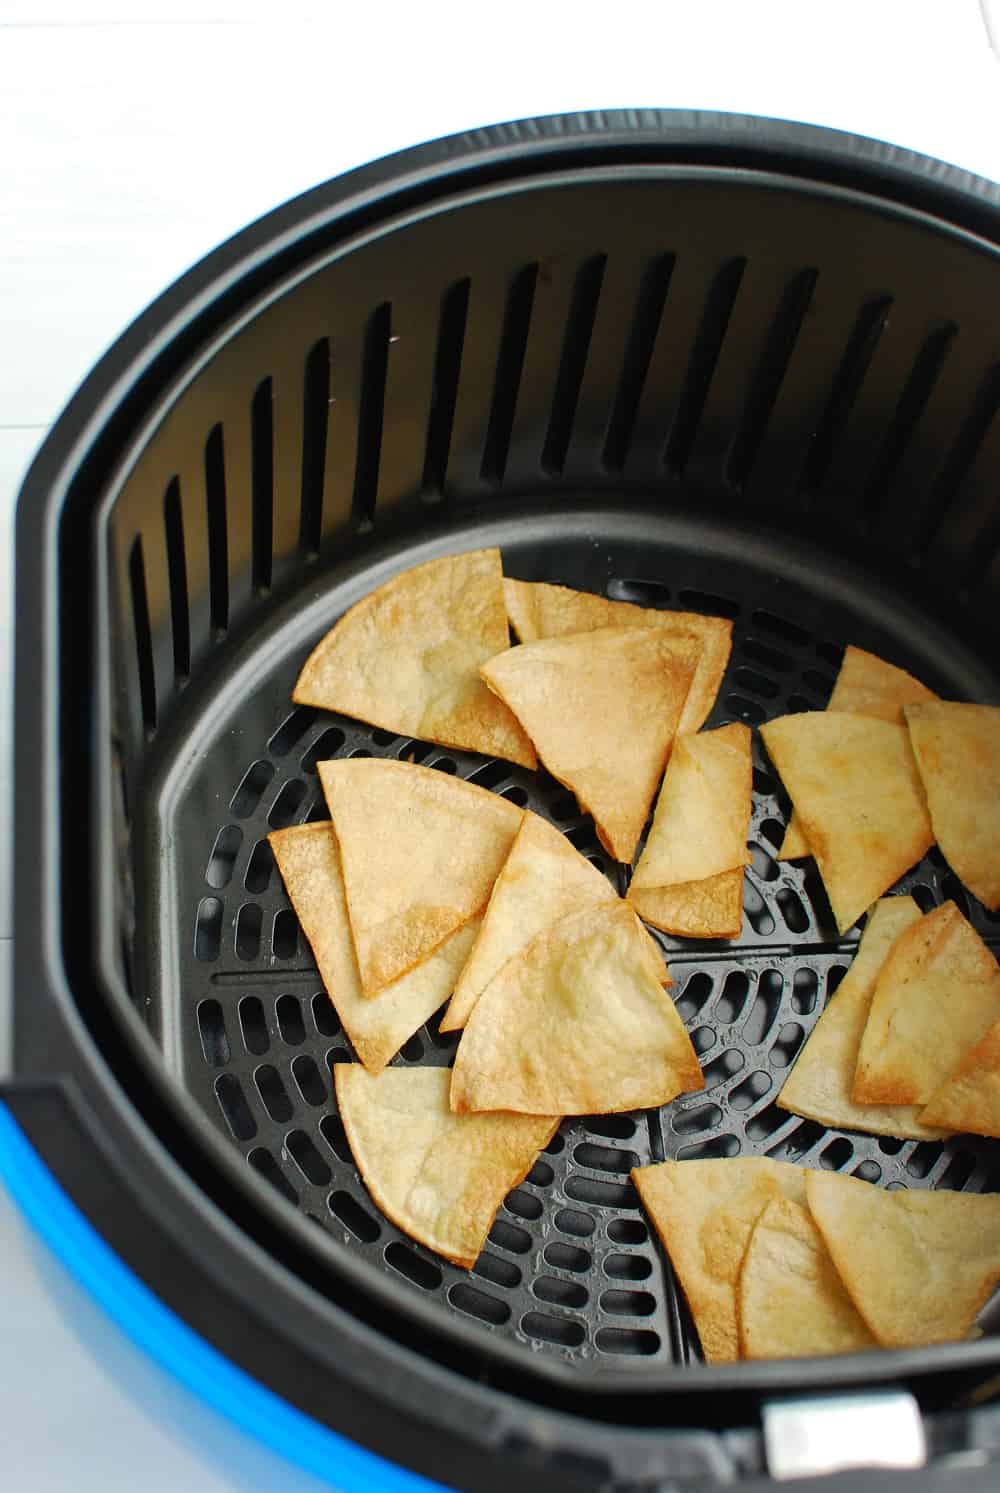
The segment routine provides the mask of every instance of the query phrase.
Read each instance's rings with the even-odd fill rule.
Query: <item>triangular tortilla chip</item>
[[[483,678],[519,717],[549,772],[574,792],[582,806],[592,814],[602,842],[619,861],[631,861],[669,753],[692,675],[692,664],[677,655],[677,641],[649,628],[607,629],[521,645],[506,651],[482,667]]]
[[[364,993],[371,996],[428,957],[442,942],[484,907],[522,820],[522,811],[505,799],[440,771],[388,759],[354,758],[318,763],[318,770],[339,843],[350,922]]]
[[[886,1190],[837,1172],[809,1171],[806,1184],[808,1205],[848,1292],[878,1341],[887,1348],[919,1346],[964,1338],[1000,1278],[1000,1196],[927,1190]]]
[[[911,703],[937,699],[936,695],[911,674],[860,648],[848,646],[845,651],[839,673],[826,710],[876,717],[897,724],[905,724],[903,707]],[[793,814],[779,853],[779,859],[796,859],[810,855],[808,840],[797,816]]]
[[[481,921],[476,916],[447,938],[426,960],[372,997],[363,996],[350,927],[337,842],[331,822],[298,825],[269,834],[268,838],[292,906],[315,957],[319,974],[343,1027],[361,1061],[373,1073],[379,1072],[402,1045],[448,998],[475,941]]]
[[[716,1160],[665,1162],[633,1169],[631,1176],[679,1279],[698,1331],[704,1356],[710,1362],[735,1361],[739,1355],[737,1312],[737,1285],[745,1251],[757,1219],[771,1201],[784,1198],[804,1204],[806,1169],[764,1158],[733,1158]]]
[[[509,646],[499,549],[486,549],[433,560],[400,573],[355,604],[318,643],[304,665],[293,691],[293,701],[346,714],[387,730],[515,761],[532,769],[537,763],[529,741],[506,707],[485,688],[478,674],[479,665]]]
[[[949,900],[902,933],[893,946],[879,974],[859,1050],[853,1097],[858,1103],[926,1105],[1000,1015],[1000,970],[994,957],[953,902]]]
[[[645,921],[668,933],[689,938],[708,939],[738,937],[742,927],[743,867],[700,880],[663,887],[630,888],[627,898]]]
[[[677,739],[664,778],[650,831],[630,885],[636,888],[661,887],[705,879],[745,865],[748,861],[746,841],[751,808],[752,780],[751,733],[744,724],[731,724],[719,729]]]
[[[943,855],[964,885],[991,911],[1000,910],[1000,707],[948,702],[938,702],[907,706],[906,713],[910,737],[928,801],[932,826]]]
[[[538,934],[572,912],[588,907],[616,903],[617,895],[605,877],[559,831],[536,814],[528,812],[524,818],[506,862],[494,886],[478,937],[459,979],[441,1026],[441,1031],[461,1030],[480,995],[506,961],[525,948]],[[650,944],[662,968],[661,980],[670,983],[658,946]]]
[[[876,1347],[877,1342],[846,1291],[820,1233],[805,1207],[786,1198],[769,1202],[754,1227],[741,1267],[738,1291],[740,1352],[747,1360],[798,1357],[858,1351]]]
[[[943,1126],[952,1131],[1000,1137],[1000,1021],[997,1021],[965,1056],[956,1071],[937,1090],[922,1113],[922,1118],[928,1123]]]
[[[776,1103],[785,1110],[830,1126],[901,1138],[936,1139],[948,1132],[928,1127],[918,1106],[860,1105],[852,1097],[859,1050],[878,976],[897,937],[920,920],[920,910],[910,896],[898,896],[881,899],[873,908],[850,969],[821,1015],[778,1094]]]
[[[451,1103],[456,1111],[503,1109],[532,1113],[599,1114],[661,1105],[684,1091],[704,1087],[695,1051],[673,1004],[660,985],[660,970],[639,922],[627,904],[619,901],[565,917],[505,964],[483,992],[470,1015],[458,1049],[453,1072]]]
[[[420,1243],[467,1269],[477,1260],[497,1209],[508,1192],[522,1181],[559,1126],[558,1118],[530,1115],[492,1114],[457,1116],[449,1110],[450,1071],[442,1068],[387,1068],[375,1078],[357,1064],[335,1064],[334,1077],[339,1110],[357,1167],[375,1203],[392,1222]]]
[[[662,611],[624,602],[614,602],[598,595],[548,583],[530,583],[504,578],[504,593],[509,621],[521,643],[614,626],[652,626],[678,638],[695,637],[701,646],[696,668],[678,726],[678,733],[698,732],[713,707],[728,664],[732,643],[732,622],[728,619],[685,612]]]
[[[809,712],[781,717],[761,727],[761,736],[798,812],[826,888],[839,930],[843,932],[929,849],[934,840],[922,790],[904,727],[874,718],[835,712]]]

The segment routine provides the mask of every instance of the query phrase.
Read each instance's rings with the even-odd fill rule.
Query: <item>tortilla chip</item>
[[[909,734],[927,797],[934,834],[947,861],[964,885],[991,911],[1000,910],[1000,708],[973,704],[937,702],[908,706],[906,712]]]
[[[692,675],[692,663],[678,658],[676,641],[649,628],[607,629],[531,643],[509,649],[482,667],[483,678],[519,717],[550,773],[574,792],[582,806],[593,815],[600,840],[619,861],[631,861],[668,756]]]
[[[928,1127],[918,1106],[861,1105],[853,1100],[853,1088],[860,1044],[878,977],[896,937],[920,920],[920,911],[910,896],[882,898],[873,908],[849,971],[824,1010],[775,1100],[781,1108],[829,1126],[903,1138],[938,1139],[950,1131]]]
[[[837,1172],[809,1171],[806,1184],[808,1205],[844,1284],[875,1337],[884,1347],[920,1346],[964,1338],[1000,1279],[1000,1196],[927,1190],[886,1190]]]
[[[1000,1021],[997,1021],[966,1055],[956,1070],[932,1096],[921,1116],[929,1123],[944,1126],[953,1131],[1000,1137]]]
[[[484,687],[478,673],[479,665],[509,646],[499,549],[486,549],[433,560],[400,573],[355,604],[318,643],[304,665],[293,691],[294,702],[344,713],[386,730],[508,759],[533,769],[537,763],[530,743],[506,707]]]
[[[492,1114],[458,1117],[448,1107],[450,1072],[442,1068],[388,1068],[375,1078],[355,1064],[335,1064],[333,1069],[339,1110],[358,1170],[375,1203],[390,1220],[415,1240],[467,1269],[476,1262],[499,1206],[508,1192],[526,1178],[538,1154],[558,1129],[559,1118],[530,1115]]]
[[[633,888],[661,887],[705,879],[745,865],[749,860],[746,843],[752,794],[751,732],[744,724],[733,724],[697,735],[677,738],[663,782],[650,831],[632,880]]]
[[[903,708],[906,704],[937,699],[936,695],[911,674],[860,648],[848,645],[826,710],[875,717],[900,725],[905,724]],[[808,840],[797,816],[793,814],[779,853],[779,859],[795,859],[810,855]]]
[[[704,1087],[696,1054],[673,1004],[661,987],[658,968],[640,923],[626,903],[620,901],[570,915],[545,931],[501,969],[481,995],[468,1020],[456,1055],[450,1103],[455,1111],[503,1109],[530,1113],[599,1114],[662,1105],[683,1091]]]
[[[809,712],[781,717],[761,727],[761,736],[798,812],[826,888],[839,930],[843,932],[929,849],[934,840],[922,790],[904,727],[874,718],[834,712]]]
[[[804,1204],[806,1169],[764,1158],[729,1158],[720,1160],[665,1162],[633,1169],[631,1176],[679,1279],[698,1331],[704,1356],[709,1363],[735,1361],[739,1355],[737,1311],[738,1280],[746,1248],[756,1221],[770,1202],[784,1198]]]
[[[371,997],[363,996],[349,921],[337,841],[331,822],[300,825],[270,833],[268,839],[294,911],[313,952],[321,979],[346,1033],[363,1064],[377,1074],[450,995],[478,934],[480,919],[473,918],[444,941],[425,961]]]
[[[713,707],[728,664],[732,643],[732,623],[729,619],[684,612],[662,611],[624,602],[615,602],[597,595],[547,583],[530,583],[504,578],[504,594],[509,622],[522,643],[610,627],[652,626],[680,639],[693,637],[701,644],[696,669],[677,729],[680,734],[698,732]]]
[[[783,1198],[769,1203],[757,1220],[744,1256],[738,1287],[738,1317],[741,1356],[750,1359],[797,1357],[858,1351],[876,1347],[877,1343],[844,1287],[822,1237],[805,1207]]]
[[[853,1094],[856,1103],[928,1105],[938,1088],[957,1070],[964,1057],[1000,1016],[1000,966],[953,902],[946,902],[901,934],[892,948],[877,980],[859,1050]]]
[[[339,843],[350,922],[364,993],[370,997],[424,960],[446,939],[484,907],[521,822],[523,812],[507,800],[443,772],[389,759],[355,758],[318,763],[318,770]]]
[[[535,936],[572,912],[588,907],[613,904],[619,899],[608,881],[558,830],[534,813],[526,813],[508,858],[494,886],[481,929],[441,1025],[442,1032],[462,1029],[481,993],[506,961],[525,948]],[[650,943],[660,967],[661,983],[670,981],[659,947]]]
[[[742,929],[743,867],[700,880],[663,887],[637,888],[633,885],[629,890],[628,900],[645,921],[668,933],[689,938],[736,938]]]

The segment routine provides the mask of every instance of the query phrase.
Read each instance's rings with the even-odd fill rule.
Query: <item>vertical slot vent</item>
[[[909,440],[921,417],[938,379],[957,331],[955,323],[949,323],[930,333],[921,346],[907,379],[880,450],[871,470],[864,494],[864,506],[869,515],[877,512],[882,504]]]
[[[748,480],[767,429],[771,414],[813,297],[818,275],[816,268],[804,268],[793,277],[783,293],[769,329],[727,464],[727,479],[734,488],[741,489]]]
[[[921,532],[914,542],[915,552],[922,553],[929,547],[938,531],[949,522],[949,513],[1000,408],[1000,363],[989,370],[935,480],[926,519]],[[977,545],[967,570],[968,583],[974,583],[983,567],[987,566],[991,557],[989,539]]]
[[[170,597],[175,680],[177,684],[185,683],[190,673],[190,634],[188,588],[180,487],[178,478],[174,477],[168,485],[164,499],[164,521]]]
[[[270,587],[272,572],[273,538],[273,390],[271,377],[265,377],[257,387],[251,403],[251,486],[252,516],[252,583],[255,591],[264,592]]]
[[[434,369],[432,402],[428,425],[423,481],[424,493],[438,496],[444,491],[467,321],[471,281],[467,278],[451,285],[443,296]]]
[[[229,597],[228,546],[225,465],[223,428],[217,423],[210,432],[205,445],[204,462],[206,494],[210,605],[212,627],[219,633],[228,627]]]
[[[505,473],[518,393],[522,375],[539,269],[536,261],[522,268],[514,278],[508,292],[490,413],[481,463],[481,477],[488,482],[500,485]]]
[[[358,422],[357,449],[352,508],[355,525],[360,528],[369,526],[374,518],[378,484],[384,413],[384,404],[391,330],[391,304],[387,302],[377,306],[369,318],[364,337]]]
[[[691,452],[747,263],[745,256],[729,260],[718,272],[709,290],[665,452],[665,465],[675,478],[683,475]]]
[[[322,338],[312,346],[306,360],[304,378],[301,497],[300,518],[300,548],[307,557],[316,557],[321,543],[330,389],[330,347],[328,338]]]
[[[805,492],[815,492],[821,487],[835,455],[838,442],[844,430],[882,334],[888,322],[893,301],[891,297],[883,296],[865,303],[859,312],[836,373],[830,393],[816,429],[803,467],[799,485]]]
[[[643,275],[604,444],[601,463],[610,474],[623,470],[629,450],[634,427],[665,305],[675,261],[674,254],[664,254],[650,264]]]
[[[129,570],[134,636],[143,722],[148,731],[155,731],[157,716],[154,665],[145,569],[141,536],[137,536],[132,544],[129,557]]]
[[[607,254],[597,254],[587,259],[581,266],[576,276],[564,334],[562,349],[548,425],[541,459],[543,469],[550,475],[559,475],[564,467],[595,322],[607,261]]]

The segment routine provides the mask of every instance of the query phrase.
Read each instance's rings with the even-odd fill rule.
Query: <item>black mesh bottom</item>
[[[266,842],[268,829],[326,816],[315,763],[331,756],[407,756],[444,772],[458,773],[546,816],[623,889],[624,870],[612,864],[570,795],[547,775],[427,745],[288,703],[292,682],[311,642],[349,602],[383,577],[373,568],[330,587],[322,615],[285,613],[248,652],[241,677],[253,687],[203,700],[193,728],[198,747],[170,763],[146,847],[158,861],[160,962],[151,973],[164,1050],[189,1094],[291,1204],[398,1283],[537,1351],[610,1366],[628,1359],[684,1360],[698,1352],[686,1312],[627,1174],[632,1166],[662,1159],[764,1155],[852,1173],[882,1185],[1000,1190],[1000,1145],[964,1136],[942,1143],[901,1142],[830,1130],[786,1114],[775,1103],[783,1078],[851,960],[857,934],[839,940],[813,863],[776,860],[790,805],[755,736],[753,809],[742,935],[734,942],[702,944],[661,937],[674,977],[673,995],[704,1066],[706,1090],[649,1113],[567,1120],[524,1184],[508,1197],[471,1275],[412,1243],[378,1213],[357,1175],[333,1099],[330,1066],[353,1058],[290,908]],[[802,556],[770,548],[763,568],[755,545],[687,525],[680,533],[664,519],[604,514],[540,533],[540,521],[449,537],[451,548],[502,541],[508,573],[734,618],[734,650],[709,726],[740,719],[753,726],[782,713],[825,706],[845,643],[856,641],[919,673],[943,693],[974,696],[984,688],[974,662],[860,578],[809,570]],[[966,895],[935,850],[899,884],[926,910],[950,895],[994,948],[1000,943],[1000,921]],[[431,1022],[405,1045],[398,1064],[450,1064],[458,1041]]]

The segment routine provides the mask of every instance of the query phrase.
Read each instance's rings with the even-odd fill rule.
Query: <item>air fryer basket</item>
[[[625,889],[574,800],[547,775],[401,738],[289,702],[305,652],[347,606],[397,569],[446,552],[499,543],[508,574],[734,618],[734,652],[710,725],[824,707],[846,642],[873,648],[948,696],[1000,702],[1000,338],[997,192],[936,165],[823,133],[733,119],[644,114],[532,122],[426,148],[316,191],[246,231],[168,293],[107,357],[61,420],[27,480],[19,517],[16,1113],[52,1167],[130,1262],[211,1339],[312,1413],[451,1481],[491,1487],[533,1468],[541,1483],[724,1479],[759,1470],[758,1403],[776,1392],[899,1382],[963,1444],[988,1411],[954,1431],[954,1414],[1000,1368],[1000,1341],[799,1365],[701,1366],[686,1309],[627,1176],[631,1165],[667,1157],[767,1155],[850,1172],[882,1185],[1000,1190],[1000,1146],[974,1137],[919,1145],[824,1129],[776,1107],[780,1082],[850,961],[857,933],[839,939],[813,866],[776,860],[789,804],[756,736],[751,851],[741,938],[718,945],[664,939],[674,994],[703,1062],[707,1090],[652,1113],[566,1121],[523,1185],[509,1196],[471,1275],[410,1242],[377,1212],[359,1180],[335,1109],[330,1064],[351,1059],[265,842],[268,829],[326,815],[315,766],[325,756],[408,756],[480,783],[546,815]],[[926,908],[952,896],[998,951],[1000,923],[962,890],[935,849],[901,884]],[[456,1042],[432,1022],[402,1049],[402,1064],[450,1063]]]

